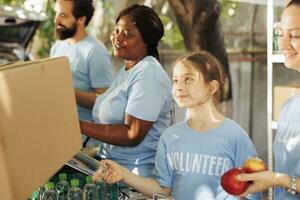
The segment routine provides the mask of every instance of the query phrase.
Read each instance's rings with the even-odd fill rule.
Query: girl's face
[[[193,67],[188,67],[180,62],[174,66],[173,73],[173,96],[176,102],[180,108],[190,108],[201,105],[212,100],[212,94],[210,91],[210,85],[204,82],[202,74],[197,70]]]
[[[124,16],[120,18],[120,19],[117,23],[114,30],[111,35],[111,40],[114,50],[114,55],[118,58],[119,58],[132,61],[138,61],[142,59],[147,53],[147,47],[142,38],[138,29],[137,28],[128,16]]]
[[[298,6],[293,5],[286,8],[284,9],[281,20],[281,26],[279,29],[279,44],[285,57],[285,63],[286,67],[295,69],[299,71],[300,71],[300,17],[300,7]]]

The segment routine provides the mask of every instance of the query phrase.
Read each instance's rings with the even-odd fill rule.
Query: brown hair
[[[84,16],[86,17],[85,24],[86,27],[88,25],[90,21],[93,16],[94,12],[95,8],[94,10],[93,0],[67,0],[65,1],[69,1],[73,2],[73,8],[72,13],[74,17],[76,20],[81,17]]]
[[[293,0],[289,1],[290,2],[286,5],[285,9],[286,8],[292,5],[300,6],[300,0]]]
[[[214,103],[217,104],[220,102],[223,91],[224,83],[225,79],[224,75],[224,71],[223,67],[217,59],[212,55],[208,52],[204,51],[197,51],[199,52],[194,52],[190,54],[181,57],[174,63],[181,63],[185,66],[189,68],[192,67],[197,70],[201,73],[204,79],[205,83],[208,83],[214,80],[218,82],[219,86],[213,97]]]

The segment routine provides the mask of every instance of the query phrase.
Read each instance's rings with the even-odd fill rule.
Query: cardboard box
[[[279,117],[280,113],[281,110],[284,103],[293,96],[298,93],[300,93],[300,85],[290,85],[286,86],[276,86],[274,87],[273,104],[273,120],[277,121]]]
[[[0,66],[0,181],[0,186],[1,190],[0,195],[0,200],[26,200],[35,189],[42,185],[58,170],[77,152],[81,149],[81,138],[71,74],[69,64],[67,58],[62,58],[49,59],[32,62],[21,62]]]

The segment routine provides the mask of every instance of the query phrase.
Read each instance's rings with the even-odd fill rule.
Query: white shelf
[[[272,122],[271,126],[273,130],[276,130],[278,127],[278,122],[276,121],[272,121]]]
[[[274,1],[272,0],[267,0],[267,142],[268,152],[267,150],[268,156],[268,167],[270,171],[273,171],[273,122],[272,124],[273,111],[273,63],[277,63],[277,61],[281,61],[280,59],[278,60],[278,56],[277,55],[272,53],[273,51],[273,27],[274,23],[273,18]],[[268,200],[272,200],[273,198],[273,190],[269,188],[268,193]]]
[[[272,63],[284,63],[285,59],[283,55],[284,54],[272,54],[271,61],[272,59]]]

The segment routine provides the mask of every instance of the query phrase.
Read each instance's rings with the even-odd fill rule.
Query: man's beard
[[[60,25],[61,27],[62,28],[57,28],[57,26],[55,30],[56,34],[56,37],[60,40],[64,40],[66,39],[74,36],[76,32],[77,28],[77,26],[75,22],[70,28],[66,28],[64,25]]]

